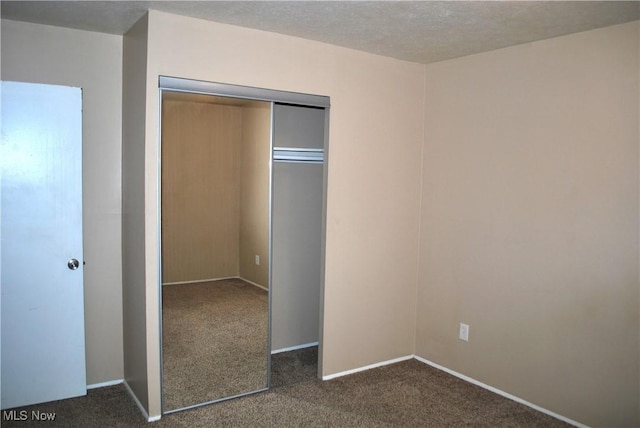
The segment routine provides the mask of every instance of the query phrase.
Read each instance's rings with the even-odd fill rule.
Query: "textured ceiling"
[[[149,8],[181,15],[295,36],[396,58],[422,63],[433,62],[640,19],[640,2],[634,1],[290,1],[2,1],[0,5],[2,18],[123,35]]]

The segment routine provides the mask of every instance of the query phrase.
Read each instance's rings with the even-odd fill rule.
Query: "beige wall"
[[[639,89],[638,22],[636,22],[432,64],[426,67],[426,104],[416,354],[574,420],[593,426],[639,426],[639,330],[638,223]],[[459,322],[470,324],[469,343],[457,339]]]
[[[156,200],[153,195],[157,192],[158,114],[157,84],[158,74],[331,96],[332,101],[329,162],[325,281],[325,296],[324,345],[323,374],[330,374],[414,353],[414,307],[417,260],[420,168],[423,122],[423,66],[305,40],[151,11],[149,26],[149,61],[147,90],[146,181],[146,226],[148,233],[157,229]],[[157,234],[147,233],[146,283],[147,295],[146,306],[150,316],[158,316]],[[148,325],[147,338],[150,348],[158,344],[159,332],[156,326]],[[149,398],[155,403],[160,403],[159,388]]]
[[[83,226],[85,266],[84,265],[87,381],[90,385],[123,378],[121,255],[121,197],[122,37],[12,21],[2,19],[1,32],[2,80],[10,80],[81,87],[83,91]]]
[[[270,167],[271,107],[269,103],[256,102],[242,106],[242,140],[240,160],[240,178],[241,182],[240,203],[239,269],[240,277],[266,288],[269,282],[269,225]],[[255,259],[256,254],[260,259],[260,264],[256,266]]]
[[[147,35],[148,21],[146,15],[123,37],[123,121],[122,194],[123,212],[122,216],[123,286],[123,316],[124,368],[125,380],[140,403],[151,416],[159,415],[160,409],[154,395],[160,388],[158,350],[151,349],[157,344],[150,345],[145,339],[147,330],[159,325],[159,318],[153,318],[154,311],[158,313],[157,307],[153,308],[146,305],[146,299],[149,291],[144,287],[150,275],[145,269],[148,234],[158,235],[158,228],[151,230],[145,227],[145,213],[146,203],[149,193],[145,185],[145,171],[148,167],[145,149],[146,115],[146,106],[144,101],[147,93]],[[159,163],[156,156],[155,164]]]
[[[241,107],[200,102],[170,101],[163,101],[162,139],[162,263],[163,283],[182,282],[237,277],[239,273],[240,197],[240,157],[242,138],[242,111]]]

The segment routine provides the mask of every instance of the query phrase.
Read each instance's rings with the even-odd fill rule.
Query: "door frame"
[[[158,260],[158,305],[160,373],[160,388],[161,414],[168,414],[178,411],[202,406],[267,390],[271,387],[271,322],[272,292],[268,293],[268,358],[267,363],[268,367],[267,388],[194,405],[182,409],[166,410],[164,406],[163,347],[162,336],[162,225],[161,221],[162,195],[162,114],[163,91],[217,96],[267,102],[271,102],[271,126],[273,126],[273,104],[278,103],[321,108],[325,109],[323,177],[322,205],[321,258],[321,276],[319,306],[318,359],[317,377],[322,379],[323,332],[324,310],[326,230],[328,160],[330,101],[328,96],[317,95],[269,89],[159,75],[158,83],[159,127],[157,160],[158,164],[157,177],[158,188],[156,214],[157,218]],[[269,195],[269,266],[268,287],[271,291],[272,243],[272,195]],[[273,128],[270,138],[270,157],[269,161],[270,179],[269,187],[272,194],[273,147]]]

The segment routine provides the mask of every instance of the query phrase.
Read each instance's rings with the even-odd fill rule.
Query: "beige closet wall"
[[[640,427],[639,234],[639,24],[634,22],[433,64],[426,67],[426,134],[424,156],[416,354],[584,424],[602,427]],[[470,324],[469,343],[457,339],[459,322]]]
[[[146,306],[148,291],[144,285],[150,276],[145,267],[149,237],[152,232],[145,223],[145,209],[149,193],[146,170],[151,160],[146,157],[147,149],[145,143],[147,116],[148,111],[144,102],[149,89],[145,83],[147,76],[148,17],[144,16],[123,36],[122,134],[122,202],[123,206],[122,221],[122,279],[124,380],[150,415],[155,415],[161,408],[155,397],[155,391],[161,389],[160,377],[154,374],[160,367],[160,356],[154,348],[160,345],[143,340],[148,330],[155,324],[159,324],[157,309]],[[158,164],[157,156],[154,164]]]
[[[240,166],[240,204],[239,245],[239,273],[241,277],[267,289],[269,278],[269,214],[270,172],[269,168],[271,151],[270,143],[271,131],[271,108],[270,103],[250,103],[242,107],[242,140]],[[259,255],[259,266],[254,258]]]
[[[162,257],[163,283],[184,282],[235,277],[239,275],[240,197],[240,160],[242,137],[242,108],[235,106],[211,104],[213,103],[164,100],[163,104],[162,125]]]

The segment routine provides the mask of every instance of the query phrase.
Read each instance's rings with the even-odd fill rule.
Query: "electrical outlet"
[[[468,342],[469,338],[469,325],[462,323],[460,323],[459,332],[459,339],[463,340]]]
[[[259,255],[255,255],[255,263],[258,267],[260,264],[260,257]]]

